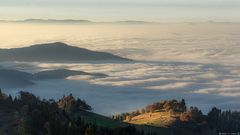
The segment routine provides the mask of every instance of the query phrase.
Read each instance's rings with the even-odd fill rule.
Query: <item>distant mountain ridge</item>
[[[16,21],[8,20],[0,20],[2,22],[12,22],[27,23],[94,23],[88,20],[82,20],[66,19],[59,20],[57,19],[26,19],[24,20],[14,20]]]
[[[21,48],[5,49],[0,49],[0,61],[15,61],[36,62],[73,62],[94,61],[115,61],[113,62],[120,61],[130,61],[129,59],[120,57],[121,56],[114,55],[110,53],[104,52],[92,51],[87,49],[71,46],[64,43],[58,42],[54,42],[56,43],[39,44]]]
[[[29,73],[23,72],[17,70],[5,69],[0,69],[0,87],[3,88],[16,88],[23,87],[31,85],[35,84],[31,81],[31,80],[33,76],[33,75]]]
[[[131,20],[120,21],[104,22],[106,21],[98,22],[86,20],[69,19],[26,19],[24,20],[0,20],[0,22],[3,22],[8,23],[6,22],[15,23],[58,23],[65,24],[63,23],[76,24],[94,24],[98,23],[102,24],[102,23],[106,24],[104,23],[110,24],[108,23],[119,24],[142,24],[153,23],[157,23],[155,22],[149,22],[145,21]]]
[[[80,20],[66,19],[61,20],[53,19],[28,19],[20,21],[23,22],[28,22],[43,23],[93,23],[91,21],[87,20]]]
[[[80,71],[70,70],[66,69],[62,69],[50,70],[38,72],[33,74],[16,70],[10,69],[0,69],[0,87],[3,88],[16,88],[23,87],[31,85],[34,85],[34,81],[44,80],[57,79],[64,79],[70,76],[85,75],[97,77],[103,78],[101,77],[107,77],[107,75],[106,74],[96,73],[91,73]]]
[[[81,71],[77,71],[64,69],[56,69],[58,70],[53,70],[43,71],[33,74],[33,78],[36,80],[49,79],[62,79],[66,78],[70,76],[81,75],[88,75],[98,77],[107,77],[107,75],[99,73],[90,73]]]
[[[181,23],[192,24],[207,24],[205,23],[214,24],[214,23],[221,24],[239,24],[239,22],[221,21],[212,21],[212,20],[200,22],[189,21],[177,22],[168,22],[162,21],[164,22],[156,21],[152,21],[134,20],[128,20],[110,21],[94,21],[82,19],[39,19],[29,18],[31,19],[19,20],[0,20],[0,23],[33,23],[52,24],[50,23],[59,24],[134,24],[132,25],[139,24],[163,24],[168,23],[173,24],[173,23],[177,24]]]

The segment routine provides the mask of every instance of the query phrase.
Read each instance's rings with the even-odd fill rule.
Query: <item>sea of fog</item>
[[[166,99],[179,99],[184,98],[189,106],[197,106],[206,112],[212,107],[216,106],[223,109],[231,109],[235,110],[240,109],[240,24],[236,23],[203,23],[161,24],[91,24],[74,25],[60,24],[55,25],[51,24],[32,24],[2,23],[0,26],[0,48],[11,48],[28,46],[33,44],[53,42],[58,41],[93,50],[108,52],[135,60],[134,62],[126,63],[36,63],[14,62],[1,62],[0,67],[15,69],[32,73],[43,70],[63,68],[94,73],[103,73],[109,75],[107,78],[97,78],[90,76],[73,76],[69,77],[64,80],[50,80],[34,82],[37,84],[28,87],[16,89],[3,89],[7,93],[15,95],[21,90],[29,91],[43,98],[53,98],[57,99],[70,93],[87,101],[94,109],[94,111],[105,115],[116,114],[122,112],[130,111],[141,108],[150,103]]]

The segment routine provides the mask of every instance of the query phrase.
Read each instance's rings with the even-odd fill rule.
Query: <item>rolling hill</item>
[[[125,120],[125,122],[133,124],[142,125],[149,125],[159,127],[169,127],[171,125],[177,120],[176,117],[179,117],[180,114],[176,114],[172,115],[168,112],[155,112],[153,113],[147,113],[133,117],[133,118],[130,119],[132,120]]]
[[[71,95],[62,97],[59,101],[49,100],[42,100],[28,92],[20,92],[20,95],[14,100],[0,91],[0,115],[3,119],[0,119],[0,134],[25,134],[29,133],[38,135],[47,133],[51,132],[52,135],[73,135],[82,134],[89,135],[86,133],[90,132],[90,135],[104,134],[109,135],[123,135],[127,134],[132,135],[171,135],[170,129],[166,128],[155,127],[143,125],[134,125],[114,120],[105,116],[100,115],[90,111],[82,106],[88,105],[80,99],[76,99]],[[61,103],[65,105],[61,107]],[[30,108],[32,109],[25,109]]]
[[[67,44],[59,42],[54,42],[56,43],[51,43],[34,45],[27,47],[20,48],[6,49],[0,49],[0,61],[14,61],[35,62],[76,62],[95,61],[111,61],[118,62],[129,61],[129,59],[124,58],[109,53],[103,52],[93,51],[82,48],[67,45]]]
[[[64,79],[70,76],[83,75],[88,75],[96,77],[107,77],[107,75],[99,73],[91,73],[80,71],[78,71],[63,69],[50,70],[38,72],[33,74],[16,70],[2,69],[0,69],[0,87],[3,88],[20,88],[34,84],[34,81],[52,79]]]
[[[43,71],[33,74],[34,79],[38,80],[47,79],[62,79],[66,78],[70,76],[81,75],[87,75],[99,77],[105,77],[108,75],[97,73],[90,73],[81,71],[77,71],[64,69],[59,69],[55,70],[51,70]]]
[[[15,70],[5,69],[0,69],[0,87],[3,88],[17,88],[31,85],[35,84],[31,81],[33,76],[33,75],[29,73],[19,71]]]

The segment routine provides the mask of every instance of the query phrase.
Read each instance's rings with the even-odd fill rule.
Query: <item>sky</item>
[[[103,21],[138,20],[146,21],[167,22],[186,22],[213,21],[236,22],[240,22],[240,0],[0,0],[0,20],[14,20],[34,18],[49,19],[83,19],[95,21]]]

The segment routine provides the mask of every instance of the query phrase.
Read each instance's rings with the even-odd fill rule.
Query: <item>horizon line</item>
[[[51,19],[32,18],[27,18],[29,19],[17,19],[13,20],[9,19],[0,19],[0,22],[19,23],[139,23],[143,24],[150,23],[154,24],[163,23],[240,23],[240,21],[235,22],[231,21],[216,21],[212,20],[200,21],[177,21],[173,22],[169,21],[170,22],[153,21],[134,20],[125,20],[107,21],[95,21],[84,19]]]

